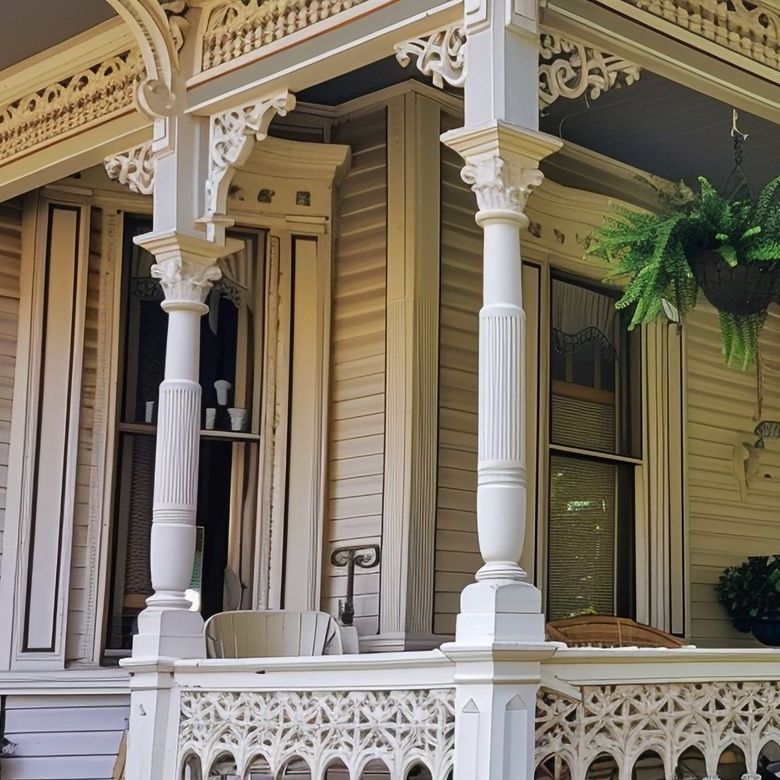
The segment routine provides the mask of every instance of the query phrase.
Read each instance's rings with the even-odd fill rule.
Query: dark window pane
[[[550,462],[550,491],[548,545],[548,620],[584,614],[629,614],[633,609],[632,587],[633,533],[632,467],[602,461],[552,455]]]

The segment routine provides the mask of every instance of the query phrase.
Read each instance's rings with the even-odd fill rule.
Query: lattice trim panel
[[[774,69],[780,69],[780,12],[765,5],[738,0],[625,0],[626,4],[638,8],[688,31]]]
[[[41,145],[53,139],[90,125],[115,113],[133,106],[135,85],[145,71],[139,52],[130,50],[112,57],[55,84],[42,88],[0,108],[0,162]]]
[[[716,776],[719,757],[727,748],[735,746],[743,751],[749,772],[754,773],[762,748],[772,741],[780,743],[780,682],[722,682],[705,683],[622,685],[582,688],[583,700],[577,702],[548,691],[540,691],[537,706],[536,739],[536,761],[538,766],[551,757],[567,765],[572,780],[584,780],[589,766],[600,755],[609,754],[627,774],[644,751],[654,751],[664,761],[665,777],[674,777],[679,758],[688,748],[696,748],[703,754],[710,777]]]
[[[227,62],[330,18],[361,4],[367,0],[223,0],[211,10],[202,39],[202,71]]]
[[[320,777],[329,764],[340,759],[355,780],[369,762],[379,760],[388,767],[391,778],[401,780],[412,765],[425,764],[434,780],[446,780],[453,764],[455,715],[453,689],[430,690],[278,692],[224,692],[195,690],[182,692],[179,735],[179,756],[182,764],[196,756],[205,772],[218,760],[229,754],[235,762],[238,776],[242,778],[255,759],[264,758],[275,777],[292,758],[305,760],[314,778]]]

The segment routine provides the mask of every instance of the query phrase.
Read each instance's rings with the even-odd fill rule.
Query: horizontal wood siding
[[[331,404],[329,455],[329,499],[326,572],[323,587],[323,608],[335,615],[346,592],[346,570],[330,566],[330,552],[342,546],[360,544],[381,544],[383,496],[385,407],[385,371],[387,172],[386,115],[384,109],[343,122],[334,130],[334,142],[351,145],[353,164],[339,191],[332,313]],[[379,592],[379,567],[366,572],[358,571],[355,581],[355,624],[362,636],[378,632]]]
[[[27,696],[7,696],[5,703],[5,737],[16,746],[13,754],[0,760],[0,775],[3,780],[111,780],[120,744],[126,729],[129,716],[129,695]]]
[[[0,205],[0,557],[2,553],[5,517],[12,406],[17,345],[19,302],[19,285],[21,261],[21,241],[22,219],[21,202],[11,201]]]
[[[434,602],[434,632],[438,634],[454,634],[460,592],[470,582],[481,564],[476,529],[478,345],[478,312],[481,306],[482,270],[482,231],[474,222],[476,203],[473,195],[460,178],[461,160],[452,150],[442,146],[439,397],[438,470]]]
[[[750,482],[745,501],[741,497],[733,460],[736,444],[756,442],[753,432],[758,420],[756,370],[741,372],[726,368],[723,364],[717,314],[710,305],[702,302],[691,314],[685,327],[687,358],[687,490],[689,515],[690,621],[690,641],[697,645],[729,647],[755,645],[752,637],[734,630],[725,612],[716,600],[713,588],[724,568],[741,562],[751,555],[780,553],[780,439],[766,439],[766,449],[760,452],[758,473]],[[780,420],[780,310],[774,305],[761,339],[763,375],[763,408],[759,419]]]

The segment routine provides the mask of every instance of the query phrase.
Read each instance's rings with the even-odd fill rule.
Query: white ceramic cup
[[[235,432],[240,432],[244,431],[248,415],[247,410],[243,408],[229,408],[228,411],[231,423],[231,430]]]
[[[205,430],[214,430],[216,417],[216,408],[206,408],[205,413]]]
[[[217,394],[217,401],[219,406],[227,406],[229,390],[232,388],[232,384],[226,380],[218,380],[213,383]]]
[[[146,401],[145,404],[145,422],[149,424],[153,423],[154,419],[154,415],[155,401]]]

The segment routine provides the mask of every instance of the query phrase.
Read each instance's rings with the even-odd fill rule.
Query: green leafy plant
[[[750,631],[757,621],[776,620],[780,621],[780,555],[754,556],[739,565],[725,569],[715,587],[716,597],[726,610],[737,628],[743,631]]]
[[[624,293],[617,304],[618,308],[634,307],[629,328],[650,322],[662,314],[681,319],[696,303],[700,285],[697,275],[697,263],[720,262],[728,269],[763,264],[761,282],[773,285],[768,298],[774,297],[780,284],[780,176],[768,183],[757,198],[752,198],[745,184],[730,195],[721,194],[705,177],[700,177],[698,191],[682,183],[670,190],[658,190],[660,207],[657,213],[637,212],[620,207],[605,218],[603,226],[592,235],[587,255],[604,259],[611,267],[608,279],[625,283]],[[745,369],[756,358],[759,334],[768,314],[765,303],[757,312],[737,313],[719,308],[724,356],[728,365]]]

